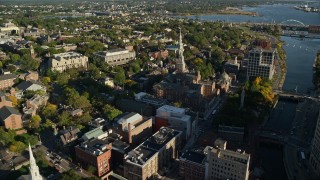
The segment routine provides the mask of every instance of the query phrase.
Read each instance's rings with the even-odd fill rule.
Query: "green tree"
[[[63,73],[57,74],[56,80],[57,82],[57,84],[62,85],[64,85],[68,83],[70,77],[69,74],[68,74],[64,72]]]
[[[9,146],[9,151],[17,153],[20,153],[26,149],[26,145],[22,142],[21,141],[17,141],[15,142]]]
[[[21,58],[20,62],[21,64],[21,68],[26,71],[33,70],[37,70],[40,64],[40,63],[41,62],[37,61],[30,56],[32,55],[25,55]]]
[[[113,121],[115,117],[120,116],[118,115],[122,114],[122,111],[119,110],[108,104],[106,104],[103,108],[103,113],[105,117],[106,118],[111,121]]]
[[[72,120],[70,114],[68,112],[64,111],[58,116],[57,120],[58,118],[58,124],[61,126],[68,126],[72,124]]]
[[[32,129],[36,129],[40,127],[41,121],[41,117],[38,115],[36,115],[32,117],[29,123],[29,127]]]
[[[47,105],[43,108],[42,113],[46,118],[55,116],[57,112],[57,106],[53,104],[49,103],[47,103]]]
[[[6,146],[13,143],[14,141],[15,143],[15,138],[16,134],[14,130],[6,130],[2,127],[0,127],[0,142],[5,146]]]
[[[71,169],[72,170],[69,170],[65,172],[64,171],[61,175],[61,178],[59,179],[64,180],[72,180],[70,179],[75,180],[82,180],[82,177],[75,171]]]
[[[90,112],[88,112],[84,113],[81,117],[78,118],[78,122],[82,124],[84,124],[90,122],[92,120],[92,116],[88,113]]]
[[[43,127],[48,128],[53,128],[51,127],[55,126],[55,122],[54,124],[50,119],[46,119],[45,123],[42,125]]]
[[[20,59],[21,58],[19,54],[12,54],[10,57],[10,59],[14,62],[18,62]]]
[[[126,78],[124,69],[122,67],[118,66],[116,68],[116,73],[114,78],[114,82],[119,85],[123,85],[125,81]]]

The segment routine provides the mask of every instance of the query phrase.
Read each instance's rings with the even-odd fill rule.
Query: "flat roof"
[[[205,159],[206,159],[206,155],[203,153],[201,153],[193,151],[186,151],[188,152],[184,152],[181,156],[180,159],[184,159],[190,161],[200,164],[203,164]]]
[[[52,55],[56,58],[59,57],[66,58],[79,57],[84,56],[82,54],[75,52],[67,52],[63,53],[56,54]]]
[[[110,143],[108,140],[96,139],[97,138],[86,141],[82,143],[78,146],[77,147],[93,155],[98,156],[102,154],[107,151],[112,150],[107,148]]]
[[[185,113],[185,109],[172,106],[168,105],[164,105],[159,108],[157,109],[159,110],[172,113],[177,113],[181,114]]]

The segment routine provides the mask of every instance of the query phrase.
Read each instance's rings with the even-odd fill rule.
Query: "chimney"
[[[132,142],[131,128],[131,123],[128,123],[128,143],[131,144]]]

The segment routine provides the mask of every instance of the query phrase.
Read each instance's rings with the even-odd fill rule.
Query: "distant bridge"
[[[282,22],[278,24],[283,25],[288,25],[288,23],[294,23],[294,25],[295,25],[299,24],[297,25],[302,26],[306,27],[308,25],[306,25],[302,22],[298,20],[290,19],[288,20],[282,21]]]

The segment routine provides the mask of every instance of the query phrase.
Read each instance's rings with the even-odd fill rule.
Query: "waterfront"
[[[283,86],[283,90],[289,91],[293,91],[297,88],[298,93],[311,93],[313,86],[312,79],[313,71],[312,67],[317,50],[320,49],[320,40],[312,39],[298,39],[290,37],[281,37],[281,39],[286,45],[283,47],[287,56],[286,62],[287,66],[287,71],[285,81]],[[273,5],[263,5],[255,7],[244,7],[242,11],[256,12],[260,15],[255,17],[242,15],[216,15],[190,16],[187,18],[198,19],[204,21],[214,21],[237,22],[265,22],[269,23],[273,22],[278,23],[291,19],[297,20],[307,25],[320,25],[320,13],[309,13],[297,10],[294,9],[295,4],[286,5],[280,4],[275,4]],[[283,147],[266,145],[262,143],[259,148],[258,153],[260,157],[260,164],[266,173],[265,176],[268,179],[279,179],[284,180],[288,179],[285,169],[283,159]],[[276,131],[288,132],[291,128],[295,115],[297,104],[280,100],[269,120],[266,124],[266,128]]]

